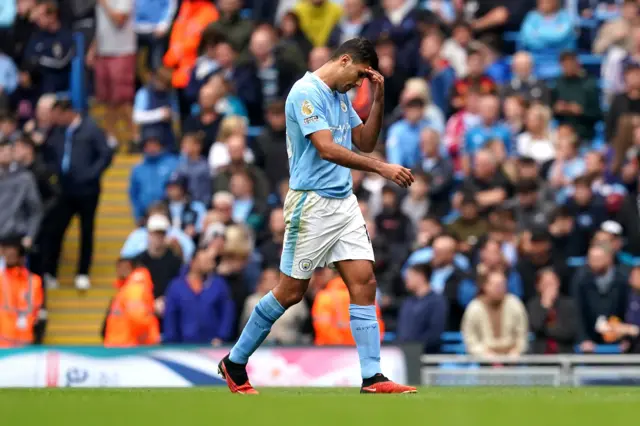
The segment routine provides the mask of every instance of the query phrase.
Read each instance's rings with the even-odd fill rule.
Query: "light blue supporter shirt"
[[[286,100],[286,140],[290,171],[290,188],[294,190],[313,191],[324,197],[331,198],[345,198],[352,194],[352,179],[350,169],[322,159],[309,137],[313,133],[323,130],[331,130],[334,142],[350,150],[352,149],[352,140],[351,129],[361,125],[362,121],[354,110],[347,95],[331,90],[322,80],[312,73],[308,72],[294,84]]]

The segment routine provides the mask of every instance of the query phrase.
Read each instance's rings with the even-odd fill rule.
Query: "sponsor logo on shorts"
[[[312,104],[308,100],[304,100],[302,104],[301,109],[302,114],[306,116],[310,116],[314,112],[314,108]]]
[[[306,118],[303,120],[305,125],[308,125],[314,122],[320,121],[318,116],[312,116],[307,118]]]
[[[303,272],[307,272],[311,270],[313,266],[312,261],[309,259],[305,259],[307,258],[303,259],[299,262],[299,269]]]

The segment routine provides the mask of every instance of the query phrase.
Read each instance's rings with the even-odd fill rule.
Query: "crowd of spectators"
[[[353,171],[353,183],[375,252],[380,318],[386,340],[419,343],[429,353],[442,351],[442,332],[460,332],[467,352],[477,354],[593,352],[607,344],[618,352],[640,351],[637,337],[640,318],[640,6],[638,0],[525,0],[508,2],[491,0],[217,0],[17,0],[0,9],[0,107],[0,198],[3,202],[0,236],[19,238],[30,251],[29,266],[54,288],[61,239],[72,216],[80,216],[82,248],[75,285],[80,289],[89,289],[93,226],[102,173],[110,163],[115,146],[144,154],[131,173],[129,195],[136,226],[124,243],[117,269],[117,292],[105,320],[105,345],[144,343],[232,343],[254,304],[276,284],[285,228],[282,202],[289,186],[284,103],[292,83],[329,60],[332,49],[355,35],[374,41],[385,83],[385,121],[378,150],[371,155],[414,169],[415,183],[405,191],[372,174]],[[269,340],[274,343],[351,344],[344,315],[345,285],[333,271],[317,269],[304,300],[278,321]],[[77,112],[60,92],[69,91],[72,58],[77,55],[74,33],[85,36],[84,62],[95,102],[106,106],[106,135],[90,118]],[[356,111],[364,121],[374,100],[367,80],[349,94]],[[122,321],[122,311],[133,305],[130,324]],[[133,140],[116,140],[122,126]]]

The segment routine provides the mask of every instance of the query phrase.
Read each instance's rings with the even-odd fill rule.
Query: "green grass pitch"
[[[425,425],[430,426],[612,426],[637,424],[640,407],[640,388],[421,388],[417,395],[360,395],[357,389],[263,389],[260,396],[231,395],[223,388],[199,388],[197,389],[110,390],[104,389],[0,390],[0,411],[3,425],[12,426],[165,426],[232,426],[284,426],[379,426]]]

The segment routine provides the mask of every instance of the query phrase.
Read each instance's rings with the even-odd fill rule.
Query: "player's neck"
[[[325,83],[332,91],[336,90],[335,78],[336,72],[336,63],[331,61],[326,63],[317,70],[312,73]]]

